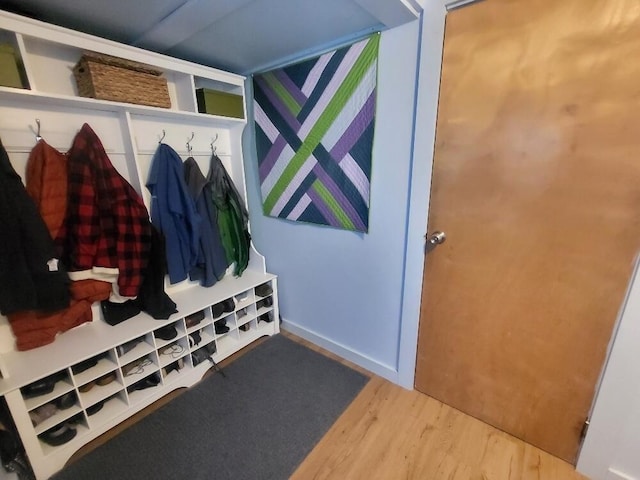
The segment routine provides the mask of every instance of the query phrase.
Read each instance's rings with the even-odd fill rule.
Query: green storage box
[[[196,89],[196,95],[198,106],[198,112],[203,113],[238,118],[244,118],[243,96],[204,88]]]
[[[10,44],[0,44],[0,85],[5,86],[19,88],[23,88],[23,87],[18,67],[14,49]]]

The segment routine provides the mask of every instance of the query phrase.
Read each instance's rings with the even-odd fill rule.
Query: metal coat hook
[[[164,129],[162,131],[162,136],[159,141],[158,143],[161,144],[163,141],[166,135],[166,133]]]
[[[36,118],[35,121],[37,125],[37,130],[35,138],[36,138],[36,141],[38,141],[42,140],[42,138],[40,134],[41,130],[41,124],[40,119]]]
[[[217,149],[217,147],[213,144],[217,141],[218,137],[218,135],[216,132],[216,135],[214,139],[212,141],[210,145],[211,145],[211,149],[213,154],[215,154]]]
[[[193,131],[191,137],[186,144],[188,153],[191,154],[192,150],[191,142],[194,138],[195,135]]]

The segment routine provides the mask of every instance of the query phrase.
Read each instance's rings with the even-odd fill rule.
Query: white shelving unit
[[[279,330],[276,276],[266,272],[264,258],[252,247],[249,266],[240,278],[229,273],[213,287],[205,288],[188,281],[175,285],[166,284],[166,291],[176,303],[179,312],[167,320],[156,320],[144,313],[113,327],[102,320],[99,305],[93,307],[94,321],[59,335],[53,344],[23,352],[8,349],[0,354],[0,392],[6,399],[37,478],[44,479],[61,469],[72,454],[85,444],[176,388],[188,387],[199,381],[212,364],[195,353],[202,348],[217,363],[262,336],[276,334]],[[191,63],[0,11],[0,43],[11,43],[20,56],[30,88],[0,87],[0,136],[15,169],[23,178],[29,153],[35,144],[36,119],[40,120],[42,137],[57,150],[66,151],[83,123],[88,123],[99,136],[114,166],[137,190],[149,209],[150,199],[145,183],[154,152],[161,137],[183,157],[187,157],[186,141],[193,135],[192,154],[205,174],[208,170],[212,140],[220,158],[246,203],[246,192],[240,138],[247,120],[197,113],[195,89],[201,86],[244,96],[244,77]],[[151,65],[163,71],[171,99],[171,108],[167,109],[79,97],[71,70],[86,49]],[[59,446],[49,445],[41,439],[43,432],[69,422],[76,431],[75,438]],[[227,299],[235,299],[235,311],[222,314],[230,331],[217,335],[212,306]],[[58,379],[52,393],[25,399],[23,387],[50,376]],[[34,425],[29,414],[51,403],[55,405],[73,395],[73,404]],[[167,325],[175,326],[178,335],[170,341],[157,338],[153,332]],[[255,288],[266,283],[272,287],[268,306]],[[205,317],[196,325],[188,326],[184,318],[202,310]],[[157,385],[137,390],[138,381],[153,378]],[[92,358],[98,359],[96,365],[79,372],[78,365]],[[129,364],[148,359],[130,370]],[[108,377],[112,381],[100,385]]]

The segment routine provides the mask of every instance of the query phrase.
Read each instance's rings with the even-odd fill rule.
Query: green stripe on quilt
[[[343,227],[354,231],[355,227],[352,222],[330,192],[321,181],[317,180],[313,183],[312,187],[318,194],[326,204],[327,206],[340,222]]]
[[[264,79],[271,88],[276,95],[280,98],[289,111],[293,113],[294,116],[297,116],[300,112],[302,108],[286,89],[275,76],[274,74],[269,72],[263,75]]]

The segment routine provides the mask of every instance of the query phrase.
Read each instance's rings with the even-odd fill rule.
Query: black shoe
[[[255,287],[255,294],[261,297],[265,297],[272,294],[273,290],[270,284],[266,283]]]
[[[178,334],[178,333],[174,325],[170,324],[155,331],[154,333],[155,337],[166,341],[174,339]]]
[[[236,304],[234,299],[232,298],[228,298],[222,302],[223,306],[223,312],[226,313],[231,313],[235,310]]]
[[[260,315],[258,319],[259,322],[262,321],[269,323],[273,322],[273,317],[271,316],[271,312],[267,312],[267,313]]]
[[[214,323],[214,325],[215,333],[219,335],[227,333],[231,330],[230,329],[228,326],[222,324]]]
[[[153,373],[153,374],[147,377],[142,380],[135,383],[129,387],[129,391],[141,390],[144,389],[157,386],[160,382],[160,379],[157,373]]]
[[[87,408],[86,407],[86,411],[87,415],[91,416],[97,413],[101,410],[104,405],[105,402],[106,401],[102,400],[91,406]]]
[[[76,397],[75,392],[71,391],[58,398],[54,401],[55,405],[61,410],[70,408],[75,405]]]
[[[213,317],[215,318],[219,317],[224,314],[225,310],[223,301],[219,303],[215,304],[211,306]]]
[[[190,315],[189,315],[185,317],[185,323],[187,328],[190,328],[198,324],[204,319],[205,315],[204,311],[203,310]]]
[[[256,308],[267,308],[272,306],[273,305],[273,301],[272,297],[267,297],[257,302],[256,306],[258,307]]]
[[[72,369],[73,373],[77,375],[78,374],[83,372],[96,365],[102,356],[97,356],[92,358],[91,358],[81,362],[73,366]]]
[[[62,423],[44,432],[43,434],[39,435],[39,438],[46,443],[52,446],[59,446],[64,444],[70,441],[76,436],[77,432],[76,430],[65,423]]]

